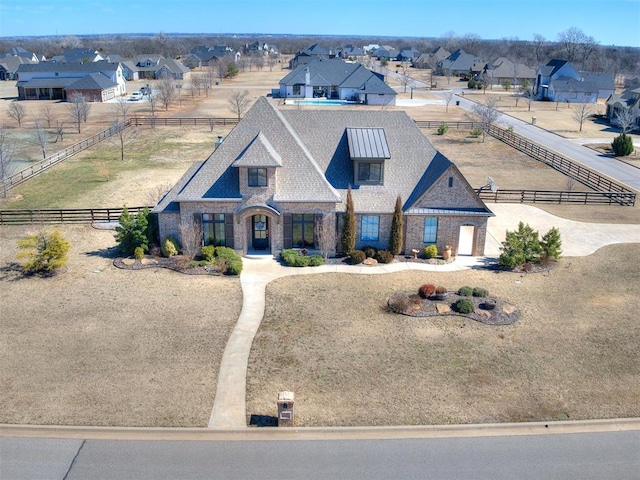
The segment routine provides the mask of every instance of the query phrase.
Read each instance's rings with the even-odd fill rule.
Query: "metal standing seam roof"
[[[366,159],[388,159],[391,157],[385,134],[384,129],[380,128],[346,128],[349,150],[351,158]]]

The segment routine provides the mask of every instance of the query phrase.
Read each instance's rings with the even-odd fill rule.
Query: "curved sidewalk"
[[[604,246],[617,243],[640,243],[640,224],[602,224],[578,222],[557,217],[535,207],[518,204],[487,204],[496,216],[489,219],[485,252],[488,257],[457,257],[454,262],[444,265],[404,262],[373,266],[328,265],[302,268],[284,267],[271,257],[257,258],[243,258],[243,271],[240,277],[243,294],[243,306],[237,323],[228,340],[221,362],[216,393],[208,428],[234,430],[247,428],[246,405],[246,384],[248,361],[253,340],[264,315],[266,286],[273,280],[285,276],[336,272],[358,274],[383,274],[407,270],[440,271],[462,270],[481,266],[500,254],[499,246],[504,239],[507,230],[515,230],[520,220],[543,234],[553,227],[559,228],[563,244],[563,256],[587,256]]]

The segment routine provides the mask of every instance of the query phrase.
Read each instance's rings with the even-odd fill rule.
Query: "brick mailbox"
[[[283,391],[278,393],[277,403],[278,411],[278,427],[290,427],[294,426],[294,393],[289,391]]]

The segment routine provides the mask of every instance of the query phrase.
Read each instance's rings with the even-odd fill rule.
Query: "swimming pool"
[[[322,105],[326,106],[347,105],[352,105],[357,103],[343,100],[323,99],[325,100],[317,99],[287,99],[285,102],[286,105],[309,105],[313,106]]]

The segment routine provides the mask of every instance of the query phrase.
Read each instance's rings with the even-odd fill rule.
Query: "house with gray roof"
[[[299,51],[295,55],[289,62],[289,68],[292,69],[320,58],[327,59],[331,59],[336,57],[337,53],[327,47],[322,46],[318,44],[314,44],[304,49]]]
[[[483,78],[488,81],[491,85],[501,85],[505,81],[509,81],[513,85],[522,85],[524,80],[529,81],[530,85],[534,82],[536,76],[536,72],[533,68],[521,63],[514,62],[504,57],[498,57],[493,61],[485,65],[482,74]]]
[[[35,63],[29,58],[21,56],[16,56],[7,54],[5,55],[0,55],[0,80],[17,80],[17,70],[21,64],[28,64]]]
[[[118,63],[112,63],[103,61],[86,63],[65,63],[48,61],[35,64],[22,64],[17,68],[18,81],[16,85],[18,89],[18,99],[23,100],[66,100],[71,93],[78,92],[84,93],[88,101],[106,101],[126,94],[126,82],[122,73],[122,66]]]
[[[190,72],[189,68],[173,59],[164,57],[158,54],[140,54],[132,60],[135,66],[139,79],[158,79],[168,77],[181,80]]]
[[[630,130],[640,130],[640,85],[636,85],[635,87],[631,87],[620,93],[614,93],[606,100],[606,115],[610,124],[619,126],[618,116],[624,112],[628,113],[633,120],[633,125]]]
[[[438,61],[438,68],[444,75],[463,76],[480,74],[485,64],[480,58],[468,53],[461,49],[458,49],[442,60]]]
[[[613,75],[608,73],[578,71],[569,61],[553,59],[545,65],[539,68],[537,72],[535,84],[535,91],[538,100],[546,100],[558,102],[581,103],[596,103],[598,99],[608,99],[615,91],[615,87]]]
[[[52,61],[68,63],[88,63],[106,60],[106,55],[104,55],[97,50],[85,48],[73,48],[71,49],[65,49],[62,55],[58,55],[51,58]]]
[[[333,109],[279,109],[265,97],[260,97],[239,123],[205,161],[196,161],[152,210],[157,216],[161,241],[170,236],[193,247],[212,244],[230,247],[243,254],[256,250],[270,252],[276,257],[284,248],[319,249],[318,226],[323,225],[323,238],[330,241],[329,254],[334,255],[339,249],[338,239],[348,192],[352,192],[357,227],[356,249],[367,245],[387,250],[396,199],[401,197],[404,220],[404,251],[434,243],[441,249],[449,244],[458,255],[482,255],[484,251],[487,221],[492,214],[452,161],[437,151],[404,111]]]
[[[371,105],[394,105],[397,93],[385,83],[382,75],[367,69],[359,63],[349,63],[337,58],[331,59],[318,58],[307,64],[300,65],[282,79],[278,93],[281,98],[290,99],[317,98],[336,99]]]
[[[192,48],[189,52],[187,59],[193,64],[198,67],[208,66],[212,65],[217,61],[224,58],[234,61],[236,60],[236,53],[233,48],[226,45],[216,45],[212,47],[204,45],[200,45]]]

